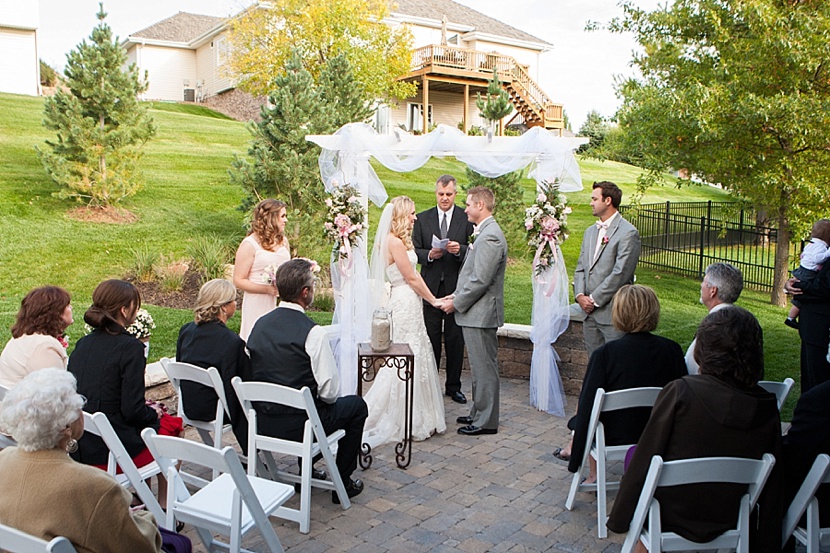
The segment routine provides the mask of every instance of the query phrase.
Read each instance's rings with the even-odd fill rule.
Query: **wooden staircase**
[[[547,129],[564,129],[563,105],[551,102],[539,85],[529,76],[522,66],[517,63],[511,57],[512,63],[510,79],[502,82],[502,87],[508,92],[510,99],[516,110],[516,114],[507,124],[513,121],[520,115],[528,127],[541,126]]]

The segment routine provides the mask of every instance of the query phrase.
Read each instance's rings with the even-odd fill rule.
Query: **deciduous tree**
[[[233,20],[229,37],[230,47],[229,68],[240,80],[241,87],[255,94],[268,94],[274,78],[284,73],[292,52],[298,52],[304,68],[309,71],[316,82],[326,62],[340,54],[345,55],[358,82],[369,98],[402,99],[414,95],[414,85],[395,80],[410,70],[412,36],[406,26],[391,27],[382,21],[388,14],[387,0],[274,0],[250,9]]]
[[[710,182],[718,183],[766,212],[778,225],[772,302],[783,305],[783,284],[787,276],[790,235],[802,236],[815,218],[828,215],[827,200],[830,177],[830,61],[826,37],[830,36],[830,2],[778,0],[675,0],[669,7],[647,13],[626,2],[623,17],[610,23],[612,30],[633,32],[644,52],[633,59],[642,76],[621,81],[617,89],[624,102],[617,116],[630,147],[642,155],[642,164],[654,175],[665,168],[684,168]]]
[[[37,150],[47,174],[63,189],[57,194],[62,197],[73,197],[98,206],[112,205],[136,193],[141,185],[138,163],[142,153],[142,146],[156,133],[156,126],[137,96],[148,88],[146,78],[142,78],[134,64],[123,70],[127,54],[113,37],[110,27],[104,22],[106,14],[101,3],[98,15],[99,23],[92,32],[89,43],[85,40],[66,56],[65,83],[69,91],[58,90],[54,96],[45,100],[44,127],[58,133],[55,141],[46,140],[47,148]]]

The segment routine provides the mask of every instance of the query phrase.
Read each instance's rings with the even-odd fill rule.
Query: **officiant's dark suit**
[[[469,222],[465,210],[455,205],[456,182],[453,176],[443,175],[436,183],[437,206],[419,213],[414,226],[412,239],[421,269],[421,274],[430,291],[438,298],[451,294],[456,288],[459,271],[467,251],[468,238],[473,232],[473,225]],[[445,393],[458,403],[465,403],[466,399],[461,390],[461,373],[464,351],[464,341],[462,331],[456,322],[454,313],[447,314],[424,301],[423,308],[425,326],[433,348],[437,366],[440,365],[442,346],[442,333],[446,358],[446,375]],[[442,239],[441,220],[444,213],[443,209],[451,212],[445,238],[460,245],[457,255],[446,251],[440,257],[434,258],[430,255],[433,235]]]

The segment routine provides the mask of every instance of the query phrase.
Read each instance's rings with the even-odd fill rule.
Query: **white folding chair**
[[[641,387],[609,392],[599,387],[596,393],[588,429],[586,446],[579,470],[574,474],[565,507],[572,511],[577,491],[597,491],[597,499],[598,537],[607,538],[606,520],[607,516],[607,491],[619,488],[619,481],[607,482],[607,466],[609,461],[620,461],[624,459],[627,452],[634,444],[607,446],[605,439],[604,426],[600,420],[600,414],[635,407],[652,407],[661,389],[657,387]],[[583,475],[589,468],[589,456],[595,458],[597,465],[597,482],[588,484],[582,483]]]
[[[776,396],[779,412],[784,404],[794,383],[793,378],[786,378],[783,382],[771,381],[759,381],[757,384],[767,391],[774,394]]]
[[[336,465],[333,450],[337,443],[345,434],[345,430],[338,430],[327,436],[325,432],[310,391],[306,386],[299,390],[271,383],[257,382],[244,382],[238,377],[234,377],[232,383],[249,422],[249,437],[248,446],[249,458],[258,458],[258,452],[263,451],[270,477],[300,484],[300,510],[281,507],[275,514],[280,517],[300,523],[300,533],[308,533],[310,529],[311,486],[336,491],[343,509],[349,509],[351,503]],[[308,417],[303,434],[303,440],[299,442],[262,435],[257,432],[256,413],[252,402],[267,402],[286,406],[305,411]],[[302,476],[279,470],[271,453],[279,453],[301,459]],[[322,455],[331,480],[320,480],[312,478],[313,457]],[[248,462],[248,471],[250,475],[256,474],[256,463]]]
[[[3,524],[0,524],[0,548],[9,553],[76,553],[76,550],[68,539],[64,537],[55,537],[49,542]]]
[[[220,449],[222,445],[222,434],[230,430],[232,426],[223,424],[225,413],[230,420],[230,414],[222,380],[217,369],[213,367],[206,369],[190,364],[175,361],[168,358],[162,358],[160,362],[176,392],[178,399],[177,416],[181,417],[184,423],[196,428],[202,440],[206,445]],[[184,411],[181,387],[181,381],[188,381],[196,383],[212,388],[218,397],[215,416],[212,421],[202,421],[189,419]]]
[[[774,455],[766,453],[761,460],[727,457],[698,458],[666,462],[658,455],[653,457],[629,530],[622,548],[622,553],[632,553],[638,540],[652,553],[675,551],[702,551],[720,549],[734,549],[739,553],[749,553],[749,517],[775,463]],[[747,492],[741,498],[736,528],[728,530],[710,542],[700,543],[689,541],[675,533],[662,531],[660,505],[654,497],[657,488],[698,483],[727,483],[748,484]],[[720,499],[714,494],[711,501],[716,502]],[[643,528],[648,517],[648,528]]]
[[[16,441],[11,437],[0,433],[0,450],[6,447],[15,446],[17,445]],[[0,400],[1,402],[4,398],[9,389],[4,386],[0,385]]]
[[[132,487],[146,507],[154,516],[158,523],[171,530],[175,528],[164,526],[166,515],[145,480],[162,472],[157,462],[152,462],[140,468],[136,466],[105,414],[99,412],[92,414],[83,411],[85,431],[100,437],[109,450],[107,466],[107,472],[112,476],[125,488]],[[117,474],[117,466],[121,468],[123,474]]]
[[[788,509],[784,518],[782,538],[782,547],[793,534],[797,541],[806,546],[808,553],[819,553],[821,546],[827,547],[830,543],[830,528],[820,526],[819,517],[819,504],[815,495],[820,485],[830,483],[830,457],[826,454],[819,454]],[[806,510],[806,528],[800,527],[799,523]]]
[[[268,518],[287,500],[295,493],[292,486],[246,474],[235,450],[230,445],[220,450],[195,442],[178,438],[157,435],[153,429],[147,428],[142,431],[142,436],[156,460],[164,469],[168,477],[167,525],[174,528],[177,520],[194,526],[207,551],[214,552],[218,548],[229,549],[230,553],[240,553],[242,536],[256,526],[272,553],[283,553],[283,548]],[[176,466],[177,459],[218,471],[221,475],[193,494],[187,489]],[[230,536],[230,545],[214,539],[212,532]]]

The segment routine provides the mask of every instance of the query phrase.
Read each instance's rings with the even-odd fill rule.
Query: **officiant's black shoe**
[[[467,425],[472,425],[473,421],[473,418],[469,416],[459,416],[456,421],[458,424]]]
[[[464,394],[460,391],[453,392],[447,392],[446,395],[450,397],[454,402],[461,404],[466,404],[467,400]]]
[[[471,425],[459,427],[457,431],[459,434],[472,436],[497,434],[499,430],[495,429],[486,429]]]
[[[347,496],[350,498],[354,497],[358,495],[364,490],[364,486],[363,482],[359,479],[349,479],[344,483]],[[332,491],[332,502],[339,505],[341,503],[336,491]]]
[[[312,473],[311,478],[317,480],[327,480],[327,474],[325,471],[316,469],[312,467]],[[300,493],[301,489],[301,483],[295,483],[294,488],[296,493]],[[299,472],[302,476],[302,468],[301,465]]]

